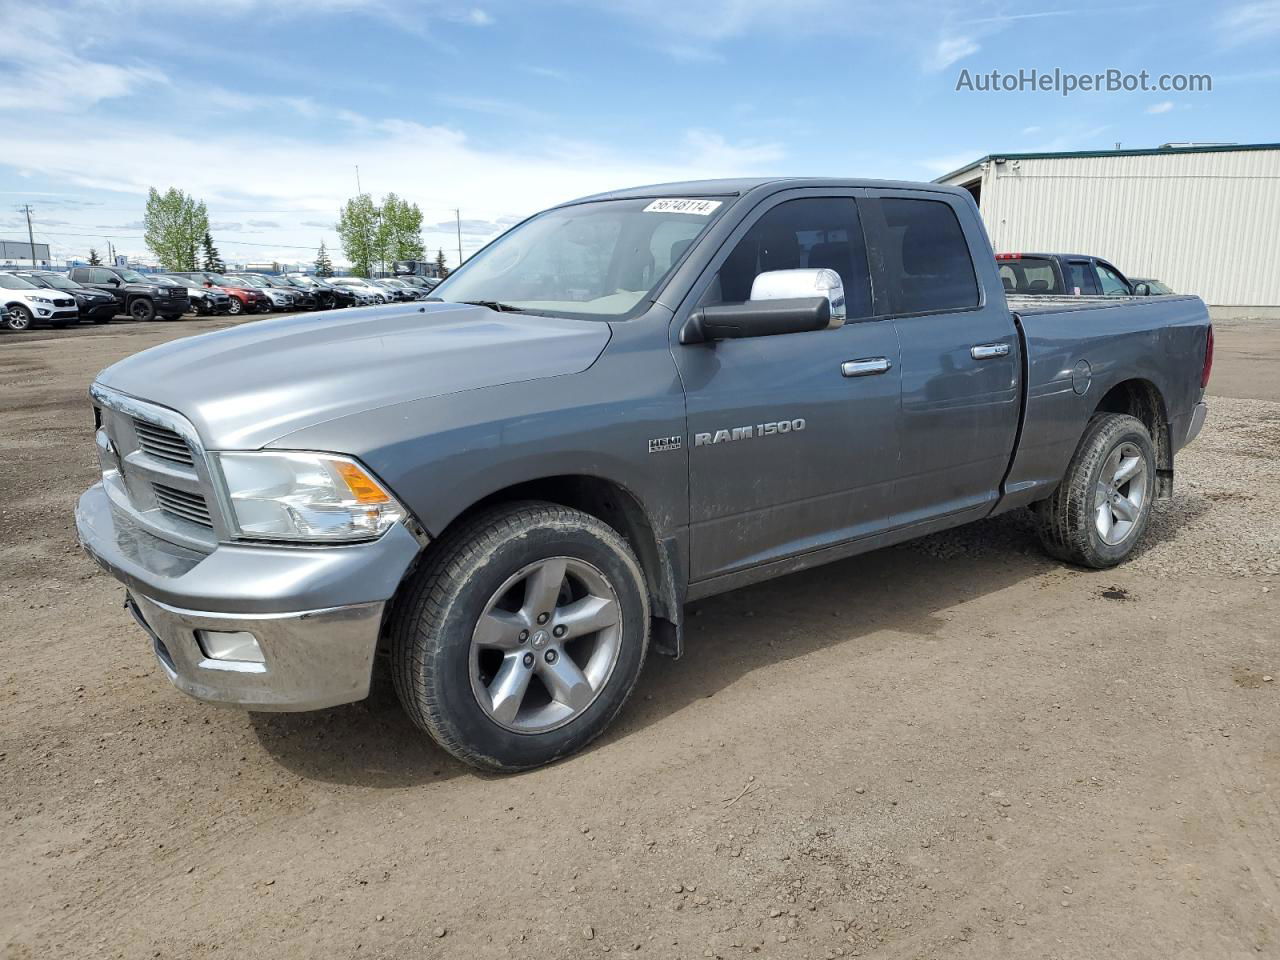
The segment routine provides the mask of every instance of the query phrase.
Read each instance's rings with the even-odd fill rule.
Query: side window
[[[967,242],[953,210],[943,201],[887,198],[881,202],[888,230],[889,254],[892,262],[895,249],[900,272],[896,278],[895,310],[902,313],[933,312],[971,308],[979,303],[979,290]]]
[[[1070,261],[1068,265],[1070,274],[1069,283],[1070,288],[1068,292],[1074,295],[1088,295],[1096,292],[1088,270],[1088,264],[1083,261]]]
[[[1101,262],[1095,262],[1098,277],[1104,295],[1130,295],[1130,289],[1124,280],[1113,270]]]
[[[1051,261],[1041,258],[1024,258],[1002,260],[999,266],[999,273],[1006,293],[1023,294],[1056,294],[1060,292],[1055,269]]]
[[[845,293],[848,319],[872,316],[871,286],[864,239],[856,203],[852,198],[805,198],[783,202],[770,209],[751,227],[722,265],[715,280],[702,299],[704,305],[748,301],[756,275],[768,271],[809,268],[829,268],[840,274]]]

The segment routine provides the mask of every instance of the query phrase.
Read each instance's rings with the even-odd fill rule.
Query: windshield
[[[434,296],[449,301],[495,301],[524,310],[590,318],[623,317],[647,302],[688,248],[726,207],[721,199],[670,199],[596,201],[550,210],[510,230],[474,256],[434,290]]]
[[[8,289],[38,289],[37,285],[31,283],[26,280],[11,274],[0,273],[0,287]]]
[[[238,289],[248,289],[250,285],[240,278],[225,277],[216,285]]]
[[[81,287],[72,281],[68,277],[58,274],[42,274],[41,279],[51,287],[67,290],[77,290]]]
[[[146,283],[148,279],[136,271],[127,269],[123,269],[118,271],[120,277],[127,282]]]
[[[234,280],[240,281],[258,289],[264,289],[270,286],[266,282],[252,278],[244,277],[235,277]]]

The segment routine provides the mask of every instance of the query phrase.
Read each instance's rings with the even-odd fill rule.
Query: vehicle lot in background
[[[271,302],[264,293],[246,282],[208,271],[176,272],[174,277],[185,277],[206,288],[210,287],[219,289],[230,297],[228,313],[232,316],[268,312],[273,308]]]
[[[1019,513],[691,605],[686,660],[651,658],[628,710],[596,749],[546,769],[503,780],[477,775],[422,739],[388,691],[354,706],[297,716],[214,711],[171,688],[120,602],[120,588],[75,547],[70,506],[95,474],[84,386],[101,367],[149,345],[232,324],[228,319],[36,332],[6,339],[0,483],[14,494],[3,515],[4,777],[0,778],[7,869],[0,876],[0,951],[19,956],[98,957],[104,944],[126,956],[199,956],[215,941],[225,956],[522,957],[645,957],[845,956],[990,960],[1064,955],[1148,959],[1271,956],[1280,941],[1275,731],[1280,662],[1274,627],[1280,582],[1280,325],[1218,322],[1211,427],[1179,457],[1177,499],[1159,503],[1143,550],[1127,566],[1099,574],[1064,568],[1045,559]],[[512,901],[512,877],[533,878],[546,895]]]

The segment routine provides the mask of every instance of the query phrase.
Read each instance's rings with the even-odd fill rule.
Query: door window
[[[809,268],[828,268],[839,274],[844,287],[848,320],[872,316],[871,286],[864,240],[856,203],[852,198],[802,198],[783,202],[768,210],[736,245],[702,299],[702,305],[743,302],[749,299],[753,282],[758,274],[769,271]]]
[[[1127,283],[1112,269],[1098,260],[1095,264],[1103,295],[1130,295],[1130,290]]]
[[[1075,295],[1084,295],[1095,294],[1097,290],[1089,271],[1089,264],[1085,261],[1069,261],[1068,267],[1070,276],[1069,285],[1069,292]]]
[[[941,201],[894,198],[886,198],[881,203],[887,227],[890,262],[896,261],[895,290],[895,311],[908,314],[960,310],[975,307],[979,302],[979,291],[968,244],[953,209]]]

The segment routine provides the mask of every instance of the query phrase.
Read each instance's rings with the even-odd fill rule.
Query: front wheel
[[[1063,479],[1053,496],[1035,506],[1038,536],[1046,550],[1057,558],[1086,567],[1104,569],[1121,563],[1132,553],[1147,527],[1155,491],[1156,463],[1154,445],[1145,424],[1133,417],[1119,414],[1103,414],[1092,418]]]
[[[237,316],[241,314],[243,310],[243,306],[238,298],[232,297],[228,307],[228,314],[232,316]]]
[[[451,754],[481,769],[510,772],[539,766],[582,749],[605,729],[625,703],[639,676],[648,646],[649,612],[644,576],[631,548],[615,530],[587,513],[548,503],[527,502],[507,505],[481,513],[441,540],[398,604],[391,625],[393,671],[398,697],[413,720]]]
[[[4,328],[13,331],[25,331],[32,327],[34,320],[33,313],[26,307],[19,304],[13,304],[8,307],[8,315],[4,321]]]
[[[129,310],[130,315],[135,321],[142,322],[154,320],[156,312],[154,304],[151,300],[144,298],[137,298],[130,303]]]

